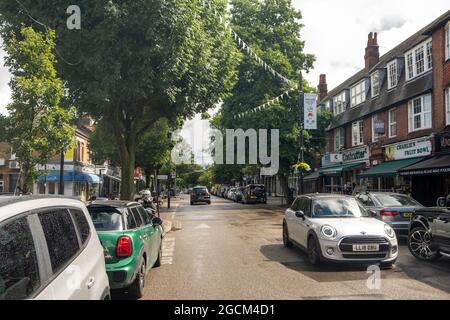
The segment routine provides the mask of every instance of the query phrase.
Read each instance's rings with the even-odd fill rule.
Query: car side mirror
[[[153,227],[154,226],[161,226],[163,222],[162,219],[158,218],[159,217],[154,217],[152,220]]]
[[[300,218],[304,219],[305,217],[305,215],[303,211],[299,210],[295,212],[295,216],[298,218]]]

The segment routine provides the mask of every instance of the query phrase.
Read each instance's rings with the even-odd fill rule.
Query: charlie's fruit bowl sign
[[[411,158],[426,156],[431,154],[432,149],[431,140],[428,138],[419,138],[421,139],[410,140],[398,143],[385,146],[385,153],[386,161],[397,160]]]

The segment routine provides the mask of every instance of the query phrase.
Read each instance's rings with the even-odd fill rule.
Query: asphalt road
[[[436,262],[430,263],[421,262],[411,256],[403,240],[399,258],[394,269],[381,271],[381,281],[378,283],[368,280],[373,274],[367,272],[367,266],[340,265],[326,264],[315,268],[308,263],[306,255],[298,249],[283,248],[281,234],[282,210],[268,205],[244,205],[213,197],[211,206],[201,204],[190,206],[187,196],[183,197],[174,215],[176,223],[180,229],[167,234],[164,240],[163,251],[163,265],[150,271],[147,276],[145,299],[353,299],[450,299],[450,259],[444,258]],[[113,298],[127,298],[126,294],[117,295]]]

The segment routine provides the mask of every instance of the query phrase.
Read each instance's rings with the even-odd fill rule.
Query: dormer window
[[[374,97],[379,95],[380,89],[380,76],[378,71],[375,71],[371,76],[371,96]]]
[[[393,60],[387,65],[388,79],[388,90],[397,86],[398,80],[398,73],[397,60]]]
[[[346,99],[345,91],[342,91],[341,93],[333,98],[333,114],[336,115],[337,115],[345,111]]]
[[[433,40],[429,39],[412,49],[405,53],[406,69],[406,80],[410,80],[432,69],[432,41]]]
[[[365,101],[366,97],[366,87],[365,80],[363,80],[352,87],[350,92],[351,96],[351,107],[357,106],[358,105]]]

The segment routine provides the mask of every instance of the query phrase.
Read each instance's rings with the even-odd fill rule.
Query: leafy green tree
[[[240,62],[238,75],[239,79],[233,89],[232,94],[224,103],[220,113],[213,122],[223,129],[228,128],[280,129],[280,165],[278,175],[285,195],[288,202],[292,202],[292,193],[288,185],[288,177],[292,171],[292,165],[296,163],[299,151],[299,122],[298,93],[292,92],[291,97],[260,111],[252,113],[237,119],[235,115],[262,104],[292,87],[273,75],[256,62],[253,58],[247,56]],[[301,13],[293,8],[291,0],[264,0],[260,1],[244,0],[231,0],[232,26],[261,58],[272,65],[275,70],[295,81],[299,76],[300,71],[307,72],[311,69],[315,59],[312,55],[304,53],[304,43],[299,36],[303,25],[299,22],[302,17]],[[316,133],[305,132],[305,161],[314,161],[316,154],[312,150],[323,144],[317,138],[322,136],[325,142],[325,133],[321,131]],[[302,85],[304,93],[314,91],[304,80]]]
[[[62,81],[58,77],[55,67],[56,59],[52,52],[54,47],[55,33],[51,31],[45,34],[38,33],[30,27],[23,27],[18,34],[11,34],[3,45],[6,52],[5,65],[9,68],[12,78],[9,84],[12,92],[12,101],[7,107],[8,115],[1,120],[3,127],[1,140],[8,142],[11,146],[20,164],[20,190],[25,193],[32,191],[32,187],[39,175],[36,165],[45,165],[50,159],[72,143],[75,129],[69,125],[75,116],[75,109],[63,109],[60,104],[64,94]]]
[[[173,147],[173,143],[171,140],[171,134],[172,128],[166,118],[160,118],[143,136],[136,150],[136,166],[140,167],[144,170],[146,178],[146,187],[150,188],[151,176],[155,170],[163,167],[163,165],[170,162],[170,152]],[[118,148],[116,147],[114,136],[111,135],[110,123],[106,121],[100,121],[91,135],[89,143],[89,148],[91,151],[93,161],[99,163],[108,160],[120,166],[121,165]]]
[[[26,9],[18,8],[15,0],[1,0],[0,5],[0,20],[5,38],[10,29],[17,29],[22,23],[33,24],[37,21],[57,30],[57,52],[65,61],[58,65],[61,76],[65,82],[71,99],[85,111],[97,119],[103,119],[111,124],[114,142],[117,147],[122,168],[121,198],[130,200],[134,191],[133,174],[136,163],[136,150],[142,138],[155,122],[164,117],[171,121],[180,117],[184,119],[207,110],[226,97],[236,80],[235,70],[240,56],[230,35],[212,11],[224,13],[227,2],[223,0],[211,0],[213,5],[210,9],[197,0],[125,0],[121,1],[99,0],[80,0],[76,3],[82,9],[81,30],[69,30],[66,26],[66,9],[72,3],[68,0],[54,1],[50,4],[43,0],[21,0]]]
[[[212,185],[213,174],[211,168],[209,168],[203,172],[199,177],[198,180],[198,184],[204,186],[205,186],[209,189],[211,189]]]

